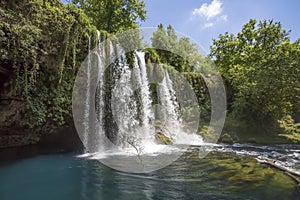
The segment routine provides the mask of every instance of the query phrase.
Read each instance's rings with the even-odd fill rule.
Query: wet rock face
[[[70,120],[70,122],[64,125],[59,127],[47,124],[45,126],[33,129],[27,128],[19,128],[19,127],[4,129],[0,129],[0,161],[11,160],[35,156],[37,155],[53,153],[63,153],[77,151],[81,152],[83,149],[83,145],[76,131],[74,124]]]
[[[157,131],[155,134],[155,141],[157,144],[161,144],[168,145],[173,144],[172,140],[168,137],[161,131]]]

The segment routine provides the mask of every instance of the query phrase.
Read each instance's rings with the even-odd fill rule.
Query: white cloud
[[[202,7],[198,8],[195,8],[192,14],[195,16],[196,15],[204,16],[207,20],[211,20],[210,19],[215,17],[222,13],[222,2],[218,0],[214,0],[209,4],[205,3],[200,6]]]
[[[228,19],[228,16],[227,15],[223,15],[219,17],[218,20],[219,21],[225,21],[225,23]]]
[[[213,0],[209,3],[204,3],[199,7],[201,8],[195,8],[192,13],[192,20],[196,18],[194,17],[201,16],[204,23],[202,26],[203,30],[204,29],[212,27],[221,22],[227,22],[228,18],[229,17],[225,14],[222,14],[223,10],[223,2],[220,1],[222,0]]]
[[[205,23],[203,26],[204,29],[207,28],[213,27],[215,24],[211,22],[207,22],[209,23]]]

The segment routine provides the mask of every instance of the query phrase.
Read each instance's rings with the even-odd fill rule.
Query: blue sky
[[[148,19],[144,22],[141,23],[141,27],[155,27],[160,23],[166,26],[170,24],[174,27],[174,29],[192,38],[209,54],[209,47],[212,43],[213,38],[217,39],[219,34],[227,32],[232,33],[236,33],[240,31],[243,25],[249,21],[251,17],[258,20],[267,19],[273,19],[280,22],[284,29],[292,31],[290,36],[293,41],[300,37],[300,0],[145,0]]]

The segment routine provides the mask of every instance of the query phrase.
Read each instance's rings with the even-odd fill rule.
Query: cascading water
[[[104,123],[103,119],[104,117],[104,107],[105,105],[103,95],[104,97],[104,78],[103,80],[104,74],[104,70],[106,54],[105,50],[103,45],[98,45],[96,51],[97,59],[98,57],[97,64],[98,73],[97,78],[97,82],[98,86],[96,92],[96,102],[95,100],[97,112],[96,134],[97,135],[96,140],[97,144],[95,150],[99,152],[103,150],[104,146],[105,136],[103,127]],[[98,44],[102,43],[101,42],[101,35],[100,31],[97,31],[98,40]]]
[[[116,45],[111,41],[104,44],[100,44],[100,32],[98,32],[99,44],[95,50],[91,51],[91,42],[89,39],[89,56],[87,60],[87,68],[86,72],[87,84],[84,117],[84,131],[83,142],[86,148],[86,152],[90,153],[103,152],[107,150],[116,149],[124,149],[132,148],[136,153],[140,154],[147,153],[147,146],[151,146],[155,145],[155,132],[159,130],[163,132],[166,136],[172,139],[175,144],[181,140],[178,135],[183,134],[186,138],[188,134],[184,133],[181,124],[180,107],[173,84],[168,70],[163,67],[163,78],[157,83],[155,94],[159,105],[154,105],[153,100],[153,88],[150,90],[149,76],[145,59],[145,53],[138,51],[133,52],[133,65],[131,66],[127,63],[125,51],[120,45]],[[91,105],[91,87],[94,75],[96,77],[96,83],[95,105]],[[90,112],[91,106],[95,106],[96,110],[96,120],[91,122]],[[95,75],[94,65],[97,63],[97,74]],[[96,62],[92,59],[97,58]],[[94,124],[95,127],[90,128]]]
[[[173,139],[176,135],[178,130],[180,130],[180,120],[181,122],[179,115],[179,107],[178,103],[176,99],[176,94],[173,88],[172,82],[170,78],[169,73],[167,69],[165,69],[164,72],[164,77],[160,84],[159,82],[157,89],[158,89],[158,99],[160,102],[160,109],[158,109],[159,114],[160,118],[160,122],[164,124],[163,126],[165,130],[165,132],[169,134],[169,136],[173,137]]]
[[[89,36],[88,47],[89,54],[88,57],[86,75],[86,93],[84,113],[84,130],[83,139],[83,143],[86,148],[87,153],[89,150],[89,146],[90,120],[90,91],[91,85],[90,87],[91,81],[91,53],[90,55],[91,49],[91,39]]]
[[[144,133],[144,139],[150,139],[153,133],[152,124],[154,120],[154,116],[152,108],[152,102],[150,94],[149,81],[148,81],[146,65],[145,60],[145,56],[144,52],[136,52],[134,65],[134,69],[133,69],[135,77],[134,80],[138,80],[135,82],[133,82],[133,84],[137,84],[135,88],[140,90],[139,95],[141,111],[140,114],[141,122],[141,126],[144,130],[139,130]]]
[[[137,115],[137,106],[136,102],[134,98],[134,92],[131,86],[131,77],[132,73],[128,65],[119,66],[117,67],[122,67],[120,77],[117,81],[117,83],[113,89],[112,94],[112,112],[115,120],[118,125],[119,142],[123,143],[128,140],[133,140],[135,133],[134,133],[138,124]]]
[[[142,153],[143,144],[149,140],[153,139],[153,135],[154,131],[152,125],[154,115],[151,107],[152,103],[151,99],[150,94],[149,84],[146,71],[145,57],[143,52],[135,52],[134,59],[134,65],[132,70],[127,64],[119,64],[117,68],[121,69],[120,78],[117,80],[112,92],[112,107],[113,115],[118,125],[119,135],[120,142],[125,147],[134,147],[138,153]]]

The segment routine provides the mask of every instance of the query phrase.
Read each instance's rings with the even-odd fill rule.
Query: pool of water
[[[299,200],[300,191],[295,181],[289,177],[285,173],[267,165],[257,163],[255,157],[263,156],[275,159],[295,171],[299,172],[299,146],[258,146],[234,144],[236,145],[222,145],[211,147],[205,147],[211,152],[203,158],[199,157],[199,146],[192,147],[176,161],[170,165],[157,171],[137,174],[121,172],[105,166],[97,160],[87,158],[75,153],[46,155],[10,162],[0,163],[0,200],[8,200],[26,199],[31,200],[61,200],[59,199],[69,200],[128,199],[223,199],[291,199]]]

